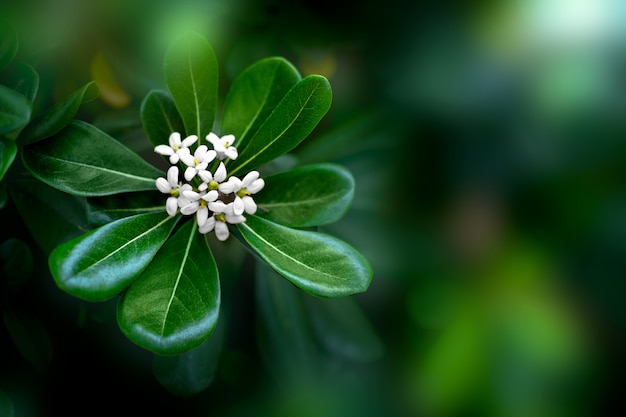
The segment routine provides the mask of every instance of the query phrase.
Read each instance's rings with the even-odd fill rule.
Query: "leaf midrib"
[[[291,122],[287,126],[284,130],[265,146],[249,158],[241,165],[235,168],[230,174],[233,175],[258,157],[258,155],[262,154],[267,148],[271,146],[283,136],[291,127],[298,119],[310,100],[313,94],[321,87],[317,86],[311,90],[310,94],[301,106],[296,116],[292,118]],[[255,134],[249,143],[247,149],[257,135]],[[271,115],[267,120],[271,120]],[[262,125],[258,132],[261,131]]]
[[[194,234],[196,231],[194,227],[191,227],[191,231],[180,266],[174,287],[173,286],[172,292],[165,311],[160,331],[160,337],[164,335],[167,318],[169,314],[178,286],[180,282],[183,271],[187,262],[187,258],[189,257],[190,248],[194,238]]]
[[[108,254],[94,263],[91,264],[85,268],[80,270],[75,273],[75,277],[90,269],[100,264],[123,249],[127,246],[136,241],[160,227],[168,221],[173,218],[169,216],[163,220],[156,225],[130,240],[112,252]]]
[[[258,205],[265,207],[274,207],[272,208],[281,207],[298,206],[304,204],[310,204],[318,202],[325,202],[325,200],[330,199],[338,195],[343,195],[343,192],[338,191],[330,194],[326,194],[322,197],[312,199],[300,200],[292,202],[270,203],[265,203],[259,202]]]
[[[64,159],[49,155],[33,152],[40,155],[44,158],[50,159],[56,161],[60,161],[71,165],[75,165],[79,167],[87,168],[91,168],[95,170],[99,170],[108,173],[125,177],[137,180],[144,182],[153,182],[156,180],[154,178],[142,177],[120,171],[116,171],[96,165],[91,165],[75,161]]]
[[[244,222],[239,225],[244,227],[257,237],[259,239],[270,247],[277,252],[282,255],[307,269],[331,278],[337,278],[337,275],[332,275],[326,272],[322,271],[318,269],[315,269],[303,263],[282,251],[257,233]]]

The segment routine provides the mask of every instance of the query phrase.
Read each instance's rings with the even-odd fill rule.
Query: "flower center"
[[[178,188],[176,189],[174,189],[170,190],[170,195],[174,197],[179,197],[180,192]]]
[[[246,189],[247,188],[242,188],[238,191],[237,192],[237,196],[241,198],[247,195],[251,195],[250,194]]]
[[[226,222],[225,215],[224,213],[220,213],[215,215],[215,219],[221,221],[225,223]]]
[[[209,191],[210,190],[216,190],[218,189],[219,183],[216,181],[215,180],[211,180],[208,184]]]

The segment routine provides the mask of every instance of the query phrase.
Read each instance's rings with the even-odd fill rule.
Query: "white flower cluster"
[[[191,215],[195,213],[199,231],[204,234],[214,230],[217,238],[223,242],[230,236],[227,223],[237,224],[245,221],[244,213],[254,214],[258,208],[252,197],[266,185],[257,171],[251,171],[243,179],[233,176],[228,177],[223,161],[226,157],[234,161],[238,155],[237,149],[232,145],[236,138],[232,135],[226,135],[220,138],[214,132],[207,135],[206,140],[212,145],[213,150],[203,144],[198,146],[193,153],[191,147],[199,140],[195,134],[182,139],[180,133],[174,131],[169,138],[169,145],[159,145],[154,148],[155,152],[168,157],[172,165],[167,172],[167,178],[158,178],[155,183],[159,191],[170,196],[166,199],[166,211],[171,216],[175,216],[179,209],[183,215]],[[178,162],[183,164],[185,182],[180,182]],[[210,165],[214,166],[214,172],[210,171]]]

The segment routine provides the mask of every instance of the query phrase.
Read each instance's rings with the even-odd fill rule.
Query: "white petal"
[[[243,196],[242,200],[244,204],[244,209],[246,213],[250,214],[254,214],[257,210],[257,206],[252,197],[248,196]]]
[[[214,174],[214,180],[220,183],[224,181],[226,179],[227,173],[225,165],[221,162]]]
[[[246,189],[249,193],[254,194],[263,189],[265,184],[263,179],[257,179],[249,185]]]
[[[234,183],[229,180],[229,181],[219,184],[218,189],[221,192],[225,194],[230,194],[238,190],[235,183]]]
[[[165,178],[159,177],[156,181],[156,186],[159,191],[165,194],[169,194],[171,190],[171,186]]]
[[[189,152],[185,152],[181,151],[179,153],[180,159],[184,164],[190,167],[195,167],[195,163],[194,158]]]
[[[179,157],[178,153],[173,153],[169,158],[169,160],[171,164],[177,164],[180,158]]]
[[[175,152],[173,148],[169,146],[165,145],[159,145],[155,147],[154,151],[159,154],[167,156],[174,154]]]
[[[182,147],[187,148],[194,144],[198,139],[199,138],[195,135],[191,135],[187,137],[182,141]]]
[[[198,209],[199,205],[197,201],[192,201],[192,202],[188,204],[181,208],[181,213],[185,215],[189,215],[195,213]]]
[[[183,196],[191,201],[197,201],[200,199],[201,195],[198,193],[192,190],[184,190],[182,193]]]
[[[233,145],[235,141],[235,136],[231,134],[227,134],[229,135],[222,136],[221,140],[223,144],[224,144],[228,143],[229,145]]]
[[[168,170],[167,175],[167,179],[169,183],[172,187],[177,187],[178,183],[179,170],[177,166],[171,166]]]
[[[239,215],[243,214],[244,210],[244,203],[242,199],[238,196],[236,196],[234,201],[233,202],[233,212],[235,215]]]
[[[177,200],[178,206],[180,208],[184,207],[192,203],[192,201],[184,197],[180,196],[179,196]]]
[[[213,161],[216,157],[217,156],[217,152],[214,150],[208,150],[206,155],[205,158],[205,162],[209,163]]]
[[[194,154],[195,158],[200,162],[204,161],[204,159],[208,150],[208,147],[205,145],[200,145],[196,150]]]
[[[217,221],[215,225],[215,232],[217,239],[221,241],[225,241],[229,236],[229,232],[228,227],[225,222]]]
[[[259,172],[257,171],[251,171],[243,178],[242,182],[242,186],[247,188],[248,187],[256,180],[257,180],[259,176]]]
[[[185,171],[184,176],[187,181],[191,181],[194,177],[196,175],[197,171],[194,167],[187,167]]]
[[[198,171],[198,175],[202,180],[205,184],[206,183],[210,182],[213,178],[211,172],[205,169]]]
[[[208,209],[205,207],[201,207],[197,212],[197,222],[199,227],[203,226],[206,221],[207,221],[208,217]]]
[[[215,133],[211,132],[206,136],[206,140],[215,145],[215,143],[219,143],[219,138]]]
[[[210,210],[216,213],[222,213],[227,209],[227,205],[222,202],[223,201],[217,200],[219,201],[209,202],[208,206]]]
[[[172,148],[176,147],[175,146],[179,148],[181,147],[181,136],[179,132],[173,132],[169,137],[169,143]]]
[[[205,182],[202,183],[198,186],[198,190],[201,191],[203,191],[207,189],[208,188],[208,184]],[[205,172],[207,171],[202,171]]]
[[[208,218],[207,219],[202,226],[199,226],[199,232],[203,234],[205,234],[213,230],[215,226],[216,222],[215,218],[216,217],[212,216]]]
[[[212,202],[216,201],[219,195],[218,191],[216,190],[211,190],[200,198],[208,202]]]
[[[231,146],[224,151],[224,153],[229,159],[233,160],[237,159],[238,155],[238,152],[236,148]]]
[[[226,221],[231,224],[237,224],[245,222],[246,218],[242,215],[238,215],[226,214],[225,217]]]
[[[178,206],[177,199],[176,197],[169,197],[166,202],[166,210],[169,216],[175,216],[177,211]]]
[[[223,212],[224,214],[229,215],[234,215],[234,203],[232,202],[227,204]]]

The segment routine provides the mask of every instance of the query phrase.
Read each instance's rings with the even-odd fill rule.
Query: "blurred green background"
[[[286,56],[305,74],[316,73],[328,76],[333,88],[333,106],[316,131],[296,152],[302,162],[333,161],[346,165],[354,173],[357,187],[353,207],[345,218],[324,230],[345,239],[365,254],[375,268],[370,291],[354,297],[371,322],[382,346],[380,353],[346,365],[338,358],[334,377],[320,383],[304,377],[286,380],[263,364],[256,341],[251,278],[243,276],[237,287],[241,301],[228,321],[227,340],[213,385],[193,398],[179,398],[165,391],[152,376],[151,356],[124,339],[115,325],[113,304],[83,305],[83,322],[76,324],[76,301],[57,290],[43,265],[37,265],[22,307],[40,313],[51,346],[49,359],[25,358],[11,345],[6,329],[0,329],[0,403],[9,396],[18,417],[95,411],[118,413],[125,409],[157,411],[170,415],[261,416],[461,416],[541,417],[606,415],[620,400],[626,321],[624,270],[626,247],[626,4],[618,0],[516,0],[348,2],[265,0],[149,0],[24,0],[0,3],[0,17],[16,27],[20,40],[18,58],[33,65],[41,76],[41,106],[47,106],[95,78],[101,98],[82,107],[79,115],[140,152],[152,152],[138,122],[140,101],[151,88],[163,88],[162,58],[173,38],[190,29],[204,34],[213,46],[220,63],[220,87],[224,95],[236,74],[258,59],[274,55]],[[3,240],[15,233],[3,226]]]

